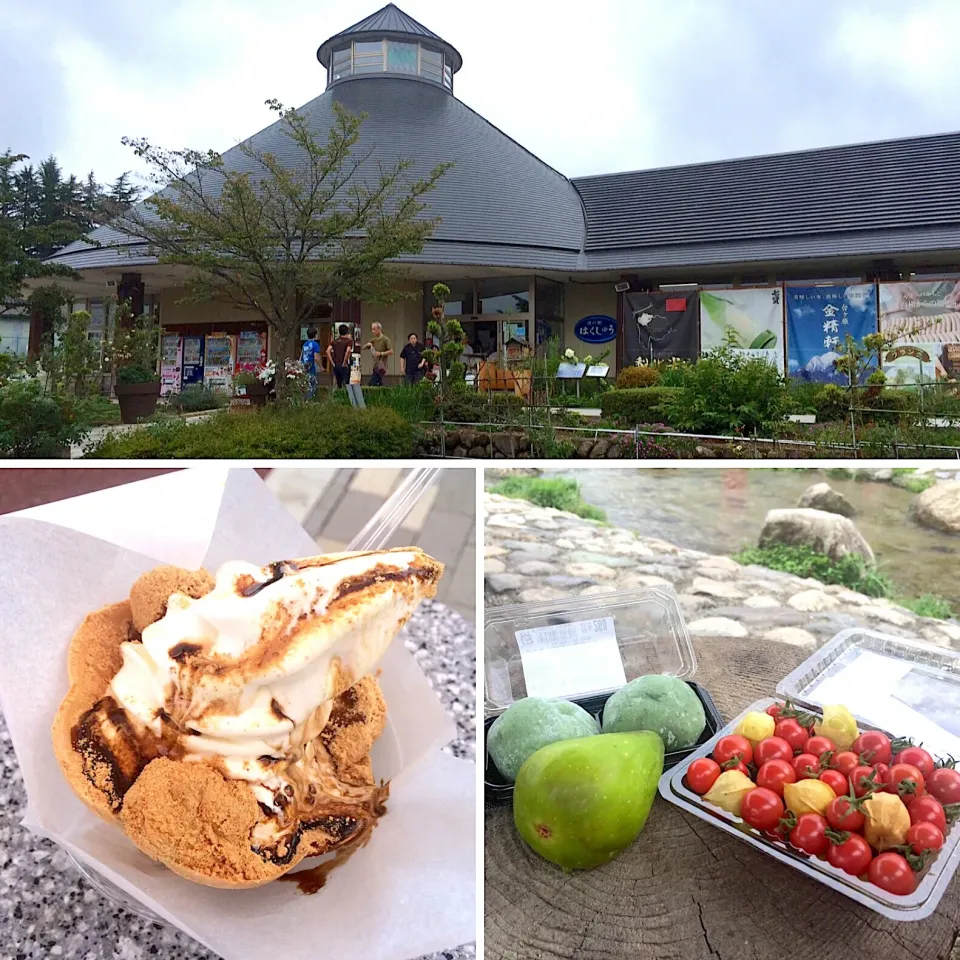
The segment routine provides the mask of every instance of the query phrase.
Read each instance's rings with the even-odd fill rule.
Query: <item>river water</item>
[[[756,545],[767,510],[794,506],[808,486],[827,479],[833,488],[844,494],[859,512],[853,520],[875,552],[879,568],[892,578],[902,595],[939,594],[960,610],[960,538],[919,527],[908,518],[908,508],[915,495],[886,483],[826,478],[825,471],[780,469],[698,469],[654,468],[605,470],[545,471],[545,475],[565,476],[578,480],[584,500],[605,510],[610,523],[689,548],[729,556],[744,547]]]

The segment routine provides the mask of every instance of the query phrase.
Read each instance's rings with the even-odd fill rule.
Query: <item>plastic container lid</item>
[[[674,589],[664,586],[552,601],[508,606],[487,611],[484,636],[484,672],[485,716],[499,715],[516,701],[528,696],[571,699],[610,693],[642,674],[666,674],[689,680],[696,671],[696,658]]]
[[[841,632],[781,681],[776,688],[779,695],[805,707],[820,708],[826,704],[844,704],[858,720],[903,737],[908,736],[935,755],[960,757],[960,652],[880,633],[854,628]]]

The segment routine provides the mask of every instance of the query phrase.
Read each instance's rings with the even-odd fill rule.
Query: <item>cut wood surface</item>
[[[955,877],[934,915],[919,922],[893,922],[667,803],[658,794],[647,824],[638,841],[613,862],[595,870],[567,874],[528,849],[514,830],[511,804],[485,806],[485,960],[604,960],[660,958],[683,960],[898,960],[908,956],[924,960],[960,960],[960,876]],[[807,651],[771,641],[714,639],[697,641],[697,680],[709,690],[726,722],[758,699],[775,695],[775,685],[809,655]]]

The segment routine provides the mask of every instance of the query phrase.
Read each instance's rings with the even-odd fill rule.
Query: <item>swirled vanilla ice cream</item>
[[[191,591],[173,590],[148,624],[131,616],[128,602],[89,616],[71,646],[71,688],[53,730],[58,747],[69,741],[72,757],[60,759],[76,791],[101,814],[117,818],[141,849],[192,879],[229,886],[265,883],[303,858],[365,838],[383,810],[388,788],[375,783],[367,754],[385,721],[385,706],[371,671],[423,598],[434,596],[443,566],[416,548],[281,561],[263,568],[239,561],[223,565],[212,582],[170,567],[153,573],[167,589],[182,574]],[[74,674],[77,663],[93,663],[92,652],[107,648],[109,667],[98,685]],[[138,582],[130,596],[150,592]],[[69,720],[68,734],[57,735]]]

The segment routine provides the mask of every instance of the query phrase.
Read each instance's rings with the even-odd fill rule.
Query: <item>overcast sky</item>
[[[465,59],[455,87],[458,97],[553,166],[569,176],[678,164],[960,129],[959,1],[955,0],[593,0],[570,5],[536,0],[403,0],[400,7],[458,48]],[[272,122],[263,101],[271,96],[298,107],[324,92],[325,76],[315,56],[319,43],[382,6],[375,0],[164,0],[0,0],[5,59],[0,80],[0,146],[39,160],[54,152],[67,172],[85,175],[91,168],[102,182],[137,164],[120,137],[143,136],[166,147],[228,148]]]

